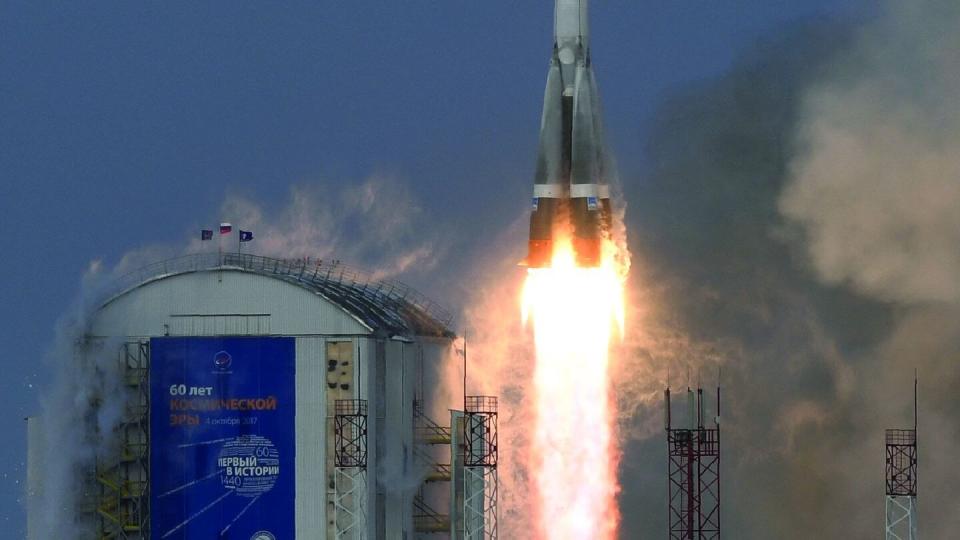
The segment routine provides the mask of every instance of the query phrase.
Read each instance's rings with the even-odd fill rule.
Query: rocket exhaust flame
[[[624,314],[623,273],[618,265],[617,248],[610,239],[612,226],[608,161],[603,141],[599,99],[589,46],[587,0],[556,0],[553,53],[546,85],[530,221],[529,250],[525,263],[529,268],[522,296],[523,321],[532,321],[536,354],[534,374],[535,425],[530,466],[536,495],[538,538],[553,540],[609,540],[615,537],[619,518],[615,500],[618,489],[616,473],[618,456],[613,437],[613,405],[608,377],[611,338],[617,326],[623,336]]]
[[[531,461],[536,497],[538,538],[557,540],[611,539],[616,537],[618,514],[615,498],[618,490],[616,475],[618,455],[613,436],[613,404],[608,377],[610,340],[616,328],[623,332],[624,312],[622,280],[614,261],[612,243],[605,241],[602,263],[596,267],[578,267],[572,242],[566,237],[555,243],[551,267],[529,269],[522,300],[523,320],[532,322],[536,352],[536,363],[534,375],[536,423]]]

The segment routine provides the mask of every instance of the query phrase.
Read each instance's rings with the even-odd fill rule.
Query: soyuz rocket
[[[569,230],[578,266],[593,267],[600,264],[602,239],[609,235],[611,222],[610,193],[607,178],[610,169],[604,147],[599,99],[589,46],[587,0],[556,0],[554,42],[545,91],[530,220],[529,249],[525,265],[536,268],[550,265],[555,238]]]

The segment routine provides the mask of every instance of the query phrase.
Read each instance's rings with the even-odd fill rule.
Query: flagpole
[[[223,237],[222,228],[222,221],[217,229],[218,237],[218,282],[222,282],[222,267],[223,263],[222,250],[222,235]]]
[[[217,228],[217,265],[220,269],[217,273],[217,283],[223,283],[223,222],[222,220]]]

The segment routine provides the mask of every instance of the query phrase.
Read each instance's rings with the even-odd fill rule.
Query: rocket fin
[[[593,121],[593,132],[597,169],[597,182],[603,184],[608,184],[609,165],[607,162],[608,157],[606,153],[605,142],[605,137],[602,119],[602,108],[594,70],[588,68],[590,86],[591,110]]]
[[[562,99],[563,88],[559,66],[553,63],[548,73],[541,121],[538,160],[534,184],[547,184],[560,183],[562,178],[562,136],[563,128]]]
[[[601,229],[603,235],[609,237],[612,231],[612,208],[610,198],[610,184],[615,172],[610,156],[606,151],[605,132],[602,120],[603,116],[599,90],[594,71],[591,67],[589,71],[591,86],[592,108],[594,123],[594,136],[596,152],[597,174],[597,182],[600,187]]]
[[[571,151],[571,184],[596,184],[598,179],[597,162],[597,144],[595,126],[593,93],[590,69],[584,66],[577,66],[576,74],[573,107]]]
[[[571,150],[571,189],[570,214],[574,232],[573,241],[579,264],[583,266],[593,266],[599,264],[601,248],[603,206],[600,199],[598,150],[599,142],[597,138],[591,70],[582,64],[577,66],[573,102]]]

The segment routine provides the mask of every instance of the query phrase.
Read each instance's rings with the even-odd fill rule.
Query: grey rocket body
[[[587,9],[588,0],[556,0],[554,46],[547,79],[540,132],[540,140],[532,203],[528,256],[525,262],[530,267],[544,267],[550,265],[555,239],[562,234],[569,233],[579,266],[597,266],[600,262],[602,239],[609,234],[611,216],[609,187],[606,176],[608,171],[606,151],[604,147],[599,97],[590,54]]]

